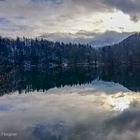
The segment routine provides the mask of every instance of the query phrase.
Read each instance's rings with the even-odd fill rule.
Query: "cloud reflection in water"
[[[92,140],[102,140],[100,139],[109,140],[129,140],[136,139],[140,138],[140,133],[138,132],[140,129],[139,125],[140,105],[140,97],[139,93],[135,93],[130,91],[124,87],[118,84],[105,82],[101,81],[94,81],[92,84],[80,85],[70,87],[68,86],[59,89],[55,88],[48,91],[44,93],[39,93],[23,94],[19,95],[15,93],[11,95],[6,95],[0,98],[0,132],[16,132],[18,136],[11,136],[11,140],[23,140],[27,139],[38,140]],[[2,140],[7,138],[3,136],[0,136]],[[121,128],[122,131],[117,131]]]

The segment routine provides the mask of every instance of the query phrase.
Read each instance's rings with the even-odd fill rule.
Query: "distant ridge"
[[[133,41],[131,40],[135,41],[138,41],[140,38],[140,33],[135,33],[131,35],[122,41],[131,41],[129,40]]]
[[[129,64],[139,64],[140,66],[140,33],[135,33],[131,35],[119,43],[114,45],[106,46],[102,48],[101,47],[102,55],[102,61],[105,63],[110,63],[114,64],[118,63]]]

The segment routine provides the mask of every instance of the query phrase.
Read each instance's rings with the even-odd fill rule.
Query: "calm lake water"
[[[0,93],[2,94],[17,91],[20,93],[24,92],[28,93],[28,92],[37,90],[38,91],[45,91],[51,88],[64,86],[69,85],[73,86],[71,85],[90,83],[94,80],[113,81],[111,82],[119,83],[124,86],[133,91],[140,91],[140,66],[119,66],[117,67],[110,66],[106,67],[97,67],[99,68],[93,67],[80,67],[62,68],[46,69],[40,70],[36,68],[33,68],[29,70],[21,68],[15,69],[6,70],[6,73],[4,70],[0,70]]]
[[[80,67],[66,68],[44,69],[40,70],[36,68],[28,70],[21,68],[12,69],[0,68],[0,95],[1,93],[0,102],[0,140],[77,140],[136,140],[140,139],[140,94],[135,91],[140,91],[140,66],[120,66],[118,67]]]

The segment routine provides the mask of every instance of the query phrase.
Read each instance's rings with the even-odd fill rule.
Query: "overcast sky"
[[[84,36],[86,38],[94,37],[97,35],[108,32],[130,33],[135,32],[140,32],[140,0],[0,0],[0,34],[4,36],[16,37],[17,36],[24,36],[31,37],[40,36],[46,34],[50,36],[56,34],[60,36],[67,35],[71,36],[73,35],[79,37],[79,38]]]

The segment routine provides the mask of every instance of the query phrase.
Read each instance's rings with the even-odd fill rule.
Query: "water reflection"
[[[8,140],[6,139],[15,140],[113,140],[125,140],[139,139],[140,133],[139,121],[140,109],[140,94],[132,92],[127,89],[119,84],[111,82],[96,81],[91,84],[72,86],[66,86],[62,88],[54,88],[44,92],[34,92],[30,94],[20,94],[14,93],[11,95],[5,95],[0,98],[0,140]]]
[[[139,91],[140,89],[140,75],[139,70],[140,72],[140,67],[138,66],[121,66],[117,67],[110,66],[106,67],[78,67],[64,68],[44,69],[33,68],[28,70],[23,68],[15,68],[11,69],[0,67],[0,91],[1,95],[5,93],[14,92],[12,91],[17,91],[20,93],[24,92],[39,91],[44,91],[54,87],[59,87],[67,85],[73,85],[87,83],[91,83],[93,80],[98,79],[106,81],[113,81],[121,84],[130,89],[134,91]]]

